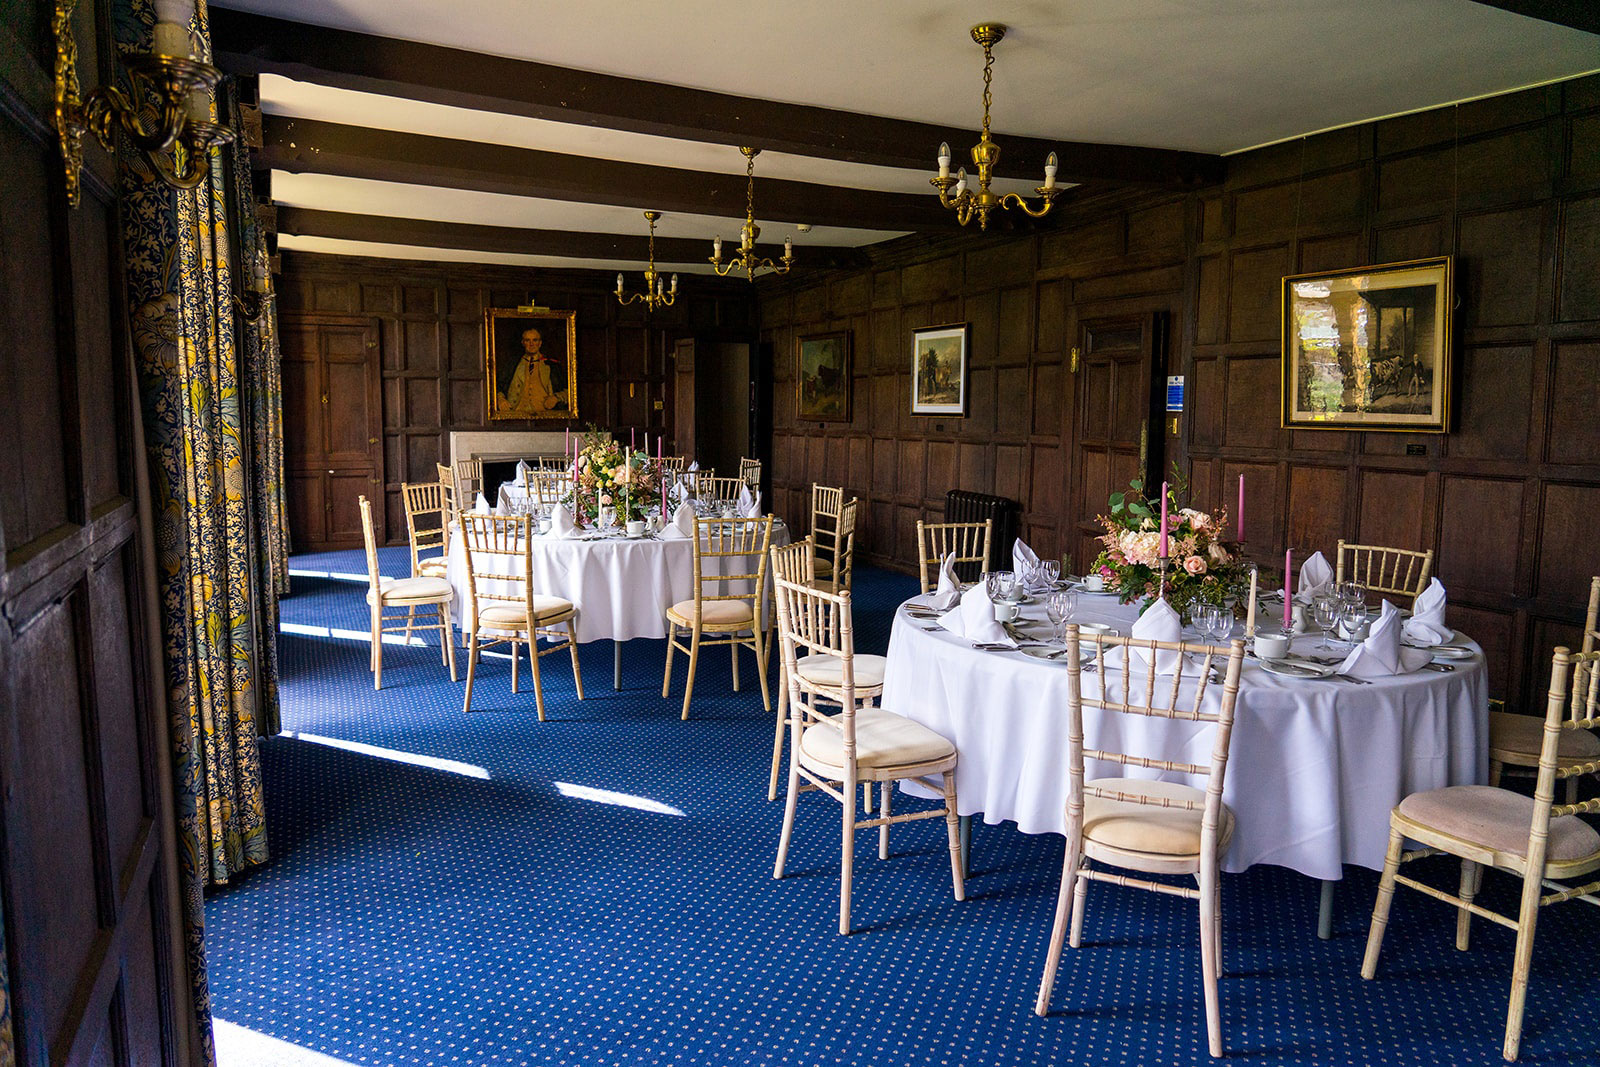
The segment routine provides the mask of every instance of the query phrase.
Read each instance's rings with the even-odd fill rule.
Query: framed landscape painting
[[[1445,433],[1449,425],[1452,281],[1452,262],[1448,256],[1347,271],[1289,276],[1282,280],[1282,424],[1286,427],[1428,432]]]
[[[798,421],[850,421],[852,374],[851,332],[846,330],[799,336],[797,344],[797,401],[796,416]]]
[[[911,405],[913,415],[962,417],[966,413],[969,324],[962,323],[914,329],[913,335]]]
[[[575,311],[490,308],[485,311],[485,361],[487,417],[490,421],[551,419],[569,420],[577,417]]]

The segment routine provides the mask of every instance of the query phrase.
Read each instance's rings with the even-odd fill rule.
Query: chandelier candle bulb
[[[673,294],[676,294],[678,287],[678,276],[675,272],[671,277],[671,282],[670,289]]]
[[[957,196],[967,191],[967,175],[964,167],[958,170],[957,175],[957,182],[955,189]]]
[[[785,237],[785,258],[792,258],[792,252],[793,248],[792,241],[792,237]]]
[[[1056,181],[1056,176],[1058,169],[1058,161],[1056,153],[1052,151],[1047,158],[1044,170],[1045,174],[1044,189],[1054,189]]]
[[[950,165],[952,158],[951,151],[948,143],[940,143],[937,159],[938,165],[938,176],[941,178],[948,178]]]
[[[189,25],[195,14],[194,0],[156,0],[155,7],[156,22],[153,33],[152,50],[157,54],[188,58],[194,57]]]
[[[616,294],[620,297],[624,291],[624,279],[623,274],[619,272],[617,276]]]

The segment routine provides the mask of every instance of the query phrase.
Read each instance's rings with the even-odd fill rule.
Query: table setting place
[[[1447,591],[1436,577],[1407,613],[1385,598],[1376,609],[1369,606],[1367,588],[1356,582],[1335,583],[1331,567],[1319,551],[1303,563],[1296,586],[1260,595],[1252,573],[1252,594],[1245,603],[1245,619],[1236,620],[1235,604],[1193,603],[1188,624],[1163,597],[1154,598],[1129,627],[1114,617],[1122,604],[1098,575],[1062,577],[1058,560],[1042,560],[1019,538],[1013,547],[1014,570],[985,572],[976,583],[962,583],[956,573],[953,553],[942,561],[938,586],[932,593],[906,601],[905,614],[926,632],[945,632],[965,640],[974,650],[1002,654],[1016,653],[1046,662],[1067,663],[1066,626],[1078,625],[1083,671],[1122,669],[1124,650],[1116,647],[1100,657],[1093,636],[1100,634],[1163,642],[1187,641],[1223,646],[1239,635],[1246,641],[1246,667],[1292,681],[1331,681],[1361,686],[1422,671],[1453,673],[1457,663],[1482,656],[1476,646],[1444,622]],[[1174,651],[1157,655],[1156,672],[1163,675],[1188,666]],[[1267,604],[1282,605],[1282,626],[1257,622]],[[1148,664],[1149,651],[1135,649],[1135,654]]]

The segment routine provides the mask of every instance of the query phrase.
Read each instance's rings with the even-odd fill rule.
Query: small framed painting
[[[845,331],[800,335],[797,345],[797,421],[850,421],[852,374],[851,331]]]
[[[490,308],[485,310],[485,333],[487,418],[491,421],[547,419],[571,420],[577,417],[575,311],[523,308]]]
[[[969,325],[963,323],[913,329],[911,405],[913,415],[962,417],[966,414]]]
[[[1451,369],[1452,262],[1449,256],[1368,267],[1360,270],[1290,276],[1282,280],[1282,425],[1286,427],[1444,433],[1448,431]]]

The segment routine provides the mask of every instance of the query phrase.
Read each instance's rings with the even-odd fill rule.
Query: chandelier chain
[[[983,73],[984,87],[982,99],[983,103],[983,116],[982,129],[983,139],[988,139],[990,131],[990,113],[992,102],[992,69],[994,61],[992,46],[984,45],[985,63]]]

